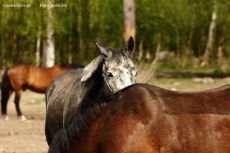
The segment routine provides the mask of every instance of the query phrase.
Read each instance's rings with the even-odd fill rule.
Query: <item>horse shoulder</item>
[[[29,65],[23,64],[17,64],[19,65],[15,65],[9,68],[7,72],[7,75],[11,84],[12,88],[15,90],[20,90],[22,86],[26,84],[28,82],[29,70]]]

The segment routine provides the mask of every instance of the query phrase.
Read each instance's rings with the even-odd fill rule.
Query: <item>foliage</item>
[[[201,0],[135,0],[136,24],[136,51],[140,49],[140,44],[143,43],[142,48],[144,55],[148,52],[152,55],[155,55],[158,39],[158,34],[161,34],[161,50],[172,51],[179,58],[191,58],[195,57],[201,60],[206,46],[213,7],[213,3],[218,4],[218,13],[216,23],[215,35],[213,47],[211,54],[211,63],[217,63],[216,58],[230,57],[230,32],[228,28],[230,25],[230,1],[226,0],[207,1]],[[55,30],[55,43],[56,63],[67,63],[69,62],[85,64],[98,55],[92,40],[95,40],[103,46],[114,47],[124,46],[122,38],[123,27],[122,0],[115,1],[103,0],[54,0],[53,4],[64,4],[68,7],[58,7],[52,8],[54,19],[53,26]],[[0,3],[0,49],[1,67],[9,66],[18,63],[25,63],[34,64],[37,41],[39,34],[41,36],[41,40],[45,40],[46,36],[47,12],[47,7],[40,7],[40,4],[47,4],[47,0],[17,0],[17,3],[13,0],[2,0]],[[30,4],[32,7],[4,7],[3,4]],[[218,47],[222,47],[222,56],[219,57],[218,51]],[[40,56],[42,56],[43,41],[41,41]],[[186,65],[179,61],[178,67]]]

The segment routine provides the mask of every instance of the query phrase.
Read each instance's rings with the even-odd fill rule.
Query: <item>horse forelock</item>
[[[89,79],[92,75],[98,68],[98,67],[102,61],[102,57],[100,56],[99,56],[92,61],[86,66],[85,67],[80,77],[81,78],[81,82],[83,82]]]

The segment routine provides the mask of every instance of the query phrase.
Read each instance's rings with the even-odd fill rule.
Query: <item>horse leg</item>
[[[9,119],[7,115],[7,104],[10,97],[12,93],[12,90],[8,90],[10,91],[2,89],[1,105],[1,110],[2,116],[6,119],[4,120],[8,120]]]
[[[22,118],[20,119],[22,120],[26,120],[26,119],[24,115],[22,115],[19,105],[21,94],[21,90],[17,90],[19,91],[15,91],[15,100],[14,101],[17,113],[18,117]]]

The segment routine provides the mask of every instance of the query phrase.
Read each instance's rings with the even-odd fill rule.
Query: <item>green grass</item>
[[[30,100],[30,101],[25,104],[27,105],[38,105],[42,103],[44,103],[45,99],[34,99]]]
[[[151,79],[148,83],[154,85],[168,89],[179,91],[198,91],[210,89],[218,87],[230,83],[230,75],[225,73],[218,72],[218,65],[199,67],[194,66],[182,68],[183,67],[176,67],[178,68],[169,65],[169,61],[168,63],[164,62],[159,62],[157,68],[155,72],[155,77]],[[194,78],[198,78],[202,79],[205,77],[209,77],[213,79],[213,83],[209,83],[195,82],[193,80]]]
[[[152,79],[147,83],[150,84],[161,87],[167,89],[179,91],[199,91],[206,90],[222,86],[227,84],[230,83],[230,78],[213,78],[214,82],[212,83],[206,83],[198,82],[194,82],[192,78],[154,78],[156,79]]]

